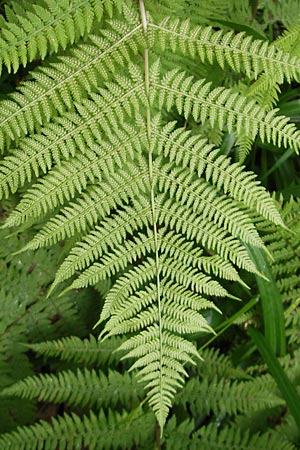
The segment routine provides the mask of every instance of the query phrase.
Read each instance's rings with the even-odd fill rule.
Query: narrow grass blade
[[[297,426],[300,432],[300,399],[294,386],[291,382],[286,373],[278,361],[271,347],[267,341],[262,334],[253,328],[249,328],[248,332],[252,340],[261,354],[267,365],[269,370],[286,402],[289,409],[295,420]]]
[[[216,328],[216,334],[205,343],[199,350],[200,353],[202,351],[210,344],[222,334],[240,317],[244,314],[252,309],[258,301],[258,297],[254,297],[246,304],[229,318],[223,322],[217,327]]]
[[[250,256],[258,269],[268,280],[268,281],[258,276],[256,276],[257,283],[262,304],[264,327],[264,335],[273,352],[279,356],[283,356],[286,352],[286,342],[284,322],[284,313],[281,295],[271,270],[266,254],[262,249],[247,245],[247,248]]]
[[[290,148],[289,148],[279,157],[274,165],[266,172],[264,174],[262,178],[263,179],[265,179],[276,170],[291,157],[295,155],[295,153],[294,149]]]

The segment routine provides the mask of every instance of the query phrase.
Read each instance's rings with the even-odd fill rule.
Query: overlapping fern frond
[[[167,443],[166,450],[179,450],[185,446],[192,450],[229,450],[233,448],[240,450],[259,449],[263,449],[267,448],[271,450],[276,450],[280,448],[282,450],[296,450],[297,447],[290,442],[283,436],[276,432],[270,433],[270,432],[250,434],[248,431],[242,431],[237,427],[224,426],[220,431],[217,426],[213,424],[203,427],[198,431],[192,434],[193,424],[189,419],[179,424],[177,424],[175,417],[170,420],[166,429]],[[186,436],[190,436],[188,440]]]
[[[136,402],[142,392],[141,386],[136,382],[135,378],[127,374],[121,374],[115,371],[110,371],[107,377],[103,373],[85,369],[86,370],[68,371],[64,371],[60,372],[56,375],[45,375],[38,377],[32,377],[18,383],[5,389],[1,392],[1,396],[14,396],[32,399],[36,398],[40,401],[45,401],[59,403],[64,403],[73,406],[81,405],[81,407],[90,406],[109,406],[115,408],[118,403],[124,404],[131,402]]]
[[[6,20],[1,15],[1,35],[0,46],[1,50],[0,54],[1,68],[4,66],[10,71],[16,72],[21,63],[24,67],[30,62],[38,58],[44,59],[49,54],[57,52],[59,48],[66,49],[66,47],[79,39],[91,31],[94,21],[101,21],[104,7],[112,14],[112,8],[116,2],[120,8],[120,2],[112,1],[78,0],[74,1],[64,0],[57,2],[53,0],[43,0],[37,3],[26,2],[21,0],[5,7]]]
[[[90,449],[101,449],[105,450],[114,449],[119,449],[121,444],[125,448],[130,448],[135,445],[138,445],[146,440],[147,436],[145,436],[147,429],[151,429],[153,422],[153,415],[137,414],[133,418],[125,412],[120,413],[110,411],[107,417],[101,409],[98,414],[92,413],[81,418],[74,413],[64,415],[53,419],[51,424],[45,421],[41,421],[38,423],[29,427],[21,427],[12,433],[8,434],[3,434],[0,439],[0,446],[3,448],[9,448],[15,450],[37,450],[41,448],[48,450],[56,448],[60,450],[65,450],[74,447],[80,448],[84,446]]]
[[[215,299],[233,297],[223,283],[227,280],[243,283],[237,271],[244,269],[255,274],[257,270],[247,252],[245,242],[264,249],[264,244],[253,222],[253,217],[262,217],[280,227],[284,224],[272,199],[253,174],[211,145],[195,127],[189,130],[189,119],[199,125],[207,123],[250,140],[257,138],[264,142],[300,150],[300,133],[287,117],[277,115],[277,109],[269,111],[254,100],[224,86],[215,87],[205,80],[190,77],[182,69],[166,70],[163,59],[164,51],[181,52],[185,61],[190,59],[255,78],[263,72],[280,82],[299,79],[299,58],[245,34],[190,27],[189,23],[166,18],[162,22],[147,13],[147,1],[140,0],[138,8],[137,2],[116,2],[113,19],[103,23],[103,29],[92,28],[92,17],[83,20],[77,38],[70,33],[71,25],[67,22],[68,34],[53,47],[69,48],[57,61],[51,61],[31,72],[32,81],[25,81],[18,93],[0,102],[2,128],[1,147],[7,151],[0,164],[0,193],[6,197],[22,188],[24,192],[21,200],[6,222],[6,227],[26,227],[39,220],[44,221],[42,228],[25,248],[33,250],[71,237],[75,241],[58,271],[51,290],[72,277],[71,288],[83,288],[111,278],[112,287],[108,292],[99,322],[103,340],[119,334],[127,336],[120,348],[127,358],[135,358],[132,367],[146,386],[149,401],[163,429],[175,392],[181,387],[187,374],[186,365],[199,357],[198,351],[186,336],[198,332],[213,332],[202,313],[207,308],[219,310]],[[12,42],[13,54],[6,53],[7,65],[17,69],[19,62],[45,56],[48,44],[40,44],[27,55]],[[98,4],[97,21],[105,10],[111,13],[112,1],[80,2],[85,5]],[[12,28],[18,9],[6,15]],[[76,43],[92,29],[93,34]],[[62,2],[68,12],[71,4]],[[30,23],[36,28],[35,18]],[[155,5],[149,0],[150,9]],[[70,23],[77,23],[71,16]]]

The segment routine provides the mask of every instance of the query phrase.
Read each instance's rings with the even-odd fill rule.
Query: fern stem
[[[155,203],[155,182],[153,174],[153,147],[151,143],[151,112],[149,98],[150,88],[149,65],[149,52],[148,48],[144,48],[144,73],[145,89],[148,100],[146,114],[148,149],[149,149],[148,156],[149,178],[150,185],[151,205],[153,226],[155,253],[156,276],[157,294],[159,329],[159,349],[160,359],[159,363],[160,391],[160,395],[162,395],[163,382],[162,377],[162,307],[161,303],[160,280],[159,246],[157,221],[157,217]],[[147,19],[144,0],[139,0],[142,24],[145,37],[147,34]],[[159,423],[162,435],[164,421],[163,417],[160,417]],[[160,402],[161,406],[164,403],[163,398],[161,398]]]

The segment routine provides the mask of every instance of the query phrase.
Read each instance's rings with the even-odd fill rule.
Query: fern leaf
[[[94,336],[90,335],[89,338],[83,339],[83,340],[76,336],[72,336],[56,340],[47,341],[34,344],[28,344],[28,347],[39,354],[49,357],[58,357],[64,361],[71,361],[77,364],[100,367],[104,366],[114,360],[114,351],[118,348],[121,343],[121,339],[117,337],[107,342],[100,343]]]
[[[184,233],[189,240],[193,240],[211,251],[215,252],[224,259],[229,260],[241,267],[245,268],[251,272],[255,273],[256,269],[239,240],[228,236],[226,232],[213,223],[211,223],[200,217],[196,214],[190,213],[188,209],[172,201],[168,200],[161,204],[160,205],[159,217],[166,225],[172,227],[178,232]]]
[[[138,239],[135,244],[127,246],[128,254],[121,260],[117,259],[121,252],[116,248],[119,243],[119,249],[121,249],[127,233],[132,234],[136,231],[136,228],[149,223],[150,208],[148,203],[139,203],[133,208],[129,207],[124,210],[123,214],[119,212],[118,216],[109,219],[100,227],[96,227],[90,234],[85,237],[84,241],[75,246],[58,271],[54,285],[72,276],[77,270],[81,270],[91,265],[91,263],[107,252],[110,247],[115,249],[115,255],[112,260],[108,257],[104,257],[108,263],[109,268],[108,270],[114,272],[123,265],[126,266],[127,261],[133,260],[141,254],[139,248],[143,247],[143,243],[146,244],[144,236],[139,243]],[[99,280],[95,276],[95,270],[90,270],[94,273],[93,278],[93,285]],[[84,274],[82,278],[87,278]]]
[[[211,27],[199,27],[191,28],[189,21],[180,21],[166,18],[159,24],[149,23],[150,42],[158,42],[162,50],[169,47],[174,53],[179,51],[194,58],[197,56],[201,62],[211,64],[218,63],[224,70],[225,64],[229,65],[231,69],[239,73],[243,70],[250,79],[253,75],[256,79],[261,71],[269,73],[269,77],[276,77],[281,84],[285,79],[290,82],[292,79],[299,80],[299,61],[298,57],[289,55],[289,53],[285,53],[266,41],[254,39],[243,32],[236,34],[232,31],[226,33],[221,30],[216,31]]]
[[[69,288],[78,288],[85,287],[96,284],[99,281],[105,279],[108,275],[112,275],[121,270],[127,267],[127,265],[144,256],[149,252],[154,251],[154,238],[153,233],[149,230],[147,234],[140,233],[131,241],[126,242],[122,241],[114,245],[113,251],[107,253],[102,257],[101,264],[97,262],[87,268],[72,284]],[[54,286],[70,276],[70,271],[74,271],[74,265],[72,259],[72,255],[70,255],[71,264],[66,260],[66,266],[62,266],[55,279]],[[77,258],[80,264],[86,264],[79,255],[75,254],[75,262]],[[67,263],[69,267],[69,272],[66,272]],[[150,211],[149,205],[147,208],[148,215]]]
[[[110,371],[107,377],[103,372],[96,372],[95,370],[79,369],[75,372],[69,371],[64,371],[60,372],[55,375],[49,374],[33,377],[29,377],[5,389],[1,392],[1,396],[15,396],[23,398],[32,399],[37,398],[38,401],[44,401],[58,403],[65,403],[72,406],[76,406],[80,405],[81,407],[90,406],[109,406],[115,408],[117,404],[121,404],[125,405],[132,402],[136,404],[139,398],[143,397],[143,392],[141,386],[137,384],[134,378],[127,373],[121,374],[115,371]]]
[[[3,173],[1,183],[4,194],[8,196],[9,186],[14,191],[27,180],[31,180],[33,171],[36,176],[40,166],[42,170],[51,167],[53,161],[60,166],[62,157],[69,159],[69,155],[75,156],[76,150],[85,154],[87,147],[92,147],[98,156],[112,150],[116,151],[115,146],[119,148],[125,142],[125,147],[132,156],[140,144],[139,139],[145,130],[140,125],[138,137],[134,139],[135,133],[130,125],[126,124],[120,129],[120,121],[124,114],[123,107],[128,115],[132,114],[135,109],[136,121],[141,122],[141,118],[137,117],[139,107],[148,102],[142,89],[142,80],[140,71],[136,66],[130,65],[131,85],[123,77],[116,78],[117,83],[107,85],[107,89],[100,89],[101,95],[93,95],[93,101],[87,100],[77,106],[78,114],[72,113],[67,114],[62,118],[57,120],[57,123],[51,124],[35,137],[35,142],[29,137],[19,144],[23,152],[18,151],[4,160],[2,169]],[[104,129],[108,142],[103,141],[102,135]],[[18,165],[18,158],[21,158],[22,163]],[[116,141],[116,137],[120,139],[118,145]],[[117,155],[118,161],[122,154]],[[32,147],[27,153],[28,146]]]
[[[62,177],[58,171],[66,172],[68,167],[76,166],[86,163],[87,167],[86,171],[89,172],[96,169],[97,165],[96,160],[102,159],[102,172],[109,174],[114,164],[112,160],[120,167],[125,160],[131,158],[136,154],[139,154],[139,150],[143,136],[143,128],[137,134],[130,126],[126,126],[123,129],[119,127],[118,131],[106,129],[108,141],[99,138],[99,134],[100,130],[81,130],[83,133],[74,134],[70,137],[70,129],[64,128],[71,125],[71,131],[75,125],[65,122],[64,127],[54,128],[55,133],[50,132],[50,140],[39,135],[34,143],[31,139],[25,140],[24,145],[20,144],[20,150],[13,151],[13,154],[4,158],[0,167],[0,191],[3,195],[8,196],[10,191],[14,192],[27,181],[31,181],[33,174],[38,177],[40,170],[49,172],[55,162],[57,166],[53,167],[54,176]],[[93,142],[93,137],[97,137],[98,143]],[[61,156],[65,157],[68,161],[61,161]],[[76,147],[83,151],[81,152],[76,151]],[[27,151],[28,145],[31,145],[31,149]],[[63,139],[66,134],[67,140]],[[112,159],[112,154],[116,155]],[[90,146],[87,150],[86,145]]]
[[[96,90],[101,80],[107,80],[110,73],[115,73],[115,65],[130,63],[132,55],[136,54],[141,38],[140,32],[141,26],[136,17],[132,17],[128,12],[129,7],[124,6],[124,16],[128,20],[126,28],[124,21],[120,23],[114,21],[112,26],[98,35],[90,35],[87,43],[77,45],[66,54],[49,62],[31,73],[32,81],[25,81],[16,93],[10,95],[8,99],[0,103],[0,149],[11,141],[30,133],[52,119],[59,114],[64,114],[66,108],[74,110],[74,101],[79,103],[91,93]],[[90,1],[86,3],[94,3]]]
[[[5,226],[26,227],[38,220],[48,220],[26,248],[34,249],[68,238],[74,242],[58,271],[50,291],[60,283],[72,277],[70,288],[80,288],[106,281],[111,287],[105,290],[105,302],[101,316],[101,336],[104,340],[124,333],[127,338],[120,347],[125,357],[135,359],[131,368],[145,385],[147,396],[162,429],[176,392],[183,384],[188,368],[201,355],[188,339],[192,333],[213,332],[203,313],[207,308],[218,310],[214,299],[233,298],[228,280],[243,283],[239,276],[240,269],[259,274],[247,252],[246,243],[265,248],[256,226],[261,217],[283,227],[283,222],[275,203],[253,174],[227,157],[201,137],[196,122],[193,132],[180,128],[179,121],[185,118],[187,128],[190,120],[210,125],[219,132],[225,129],[236,134],[240,142],[257,138],[275,145],[299,149],[300,133],[287,117],[277,116],[277,109],[268,111],[251,99],[221,85],[213,88],[206,79],[195,79],[179,69],[166,72],[163,59],[156,58],[166,48],[166,53],[182,51],[180,65],[196,55],[205,65],[218,63],[221,67],[255,78],[263,71],[273,79],[299,79],[299,58],[277,50],[271,45],[240,33],[236,35],[207,28],[191,28],[187,22],[165,19],[157,25],[146,12],[144,1],[130,3],[106,1],[97,2],[112,16],[114,2],[121,12],[99,30],[94,26],[95,37],[85,37],[94,19],[90,12],[87,26],[80,22],[80,5],[74,20],[84,41],[66,52],[59,61],[32,71],[31,78],[37,81],[24,84],[19,93],[3,102],[3,139],[15,141],[0,163],[0,194],[6,197],[24,187],[21,200],[6,222]],[[60,433],[85,435],[81,421],[70,417],[54,423],[58,430],[54,439],[49,430],[49,446],[63,446],[65,441],[53,441]],[[64,35],[60,26],[50,52],[77,40]],[[37,428],[31,428],[21,442],[33,439],[29,447],[34,448]],[[9,12],[12,22],[23,8]],[[15,51],[13,59],[19,58],[18,47],[12,39]],[[92,0],[82,0],[81,6],[91,5]],[[183,2],[175,8],[182,11],[187,4]],[[178,122],[170,122],[174,109]],[[60,8],[72,8],[67,0]],[[32,48],[32,54],[38,56],[40,50]],[[82,440],[68,445],[81,446]],[[68,433],[64,428],[68,420],[70,424]],[[88,440],[82,445],[93,447]],[[48,351],[61,353],[54,347]]]
[[[145,425],[148,432],[152,432],[153,424],[153,416],[149,414],[136,414],[134,418],[124,412],[121,414],[109,411],[107,417],[102,410],[97,415],[92,412],[87,416],[80,417],[73,413],[52,419],[51,423],[43,421],[29,427],[20,427],[11,433],[3,434],[0,439],[0,447],[15,450],[38,450],[42,448],[46,450],[54,449],[63,450],[70,449],[70,446],[79,448],[86,445],[91,450],[95,449],[108,450],[113,449],[117,450],[121,446],[124,448],[131,448],[134,444],[141,445],[148,437],[148,433],[145,433]],[[144,430],[140,432],[137,430]]]
[[[44,0],[43,4],[29,2],[19,5],[14,1],[10,7],[6,6],[6,14],[9,19],[8,21],[2,21],[2,35],[0,39],[0,66],[5,65],[9,71],[17,72],[20,64],[25,66],[30,62],[38,58],[44,59],[47,54],[56,53],[59,48],[65,49],[68,44],[77,41],[91,30],[94,21],[101,21],[103,13],[103,5],[109,10],[114,2],[107,0],[99,2],[92,0],[75,0],[73,3],[68,0],[63,0],[58,4],[53,0]]]
[[[101,189],[98,185],[93,185],[87,189],[77,201],[70,204],[61,210],[59,214],[49,220],[46,224],[25,247],[24,250],[37,248],[48,245],[52,245],[59,241],[72,236],[76,233],[82,233],[87,231],[89,227],[94,226],[99,220],[107,217],[116,208],[129,203],[129,198],[134,198],[136,190],[139,189],[141,193],[147,185],[148,180],[144,177],[142,172],[132,165],[130,171],[132,176],[129,178],[128,173],[119,171],[116,176],[112,174],[108,182],[101,184]],[[127,167],[131,166],[128,163]]]
[[[191,356],[197,357],[199,356],[195,348],[191,343],[177,335],[177,336],[167,330],[167,322],[163,324],[166,328],[162,332],[157,324],[150,325],[137,336],[129,339],[120,348],[120,350],[130,351],[125,357],[140,357],[131,369],[143,367],[138,372],[140,378],[146,385],[149,402],[155,413],[161,427],[164,425],[171,403],[173,397],[177,389],[182,386],[184,376],[186,372],[182,365],[183,361],[191,361]],[[154,307],[152,314],[158,315]]]
[[[289,123],[289,118],[282,116],[276,116],[277,109],[268,112],[253,101],[233,92],[229,89],[221,88],[210,89],[210,83],[206,83],[205,80],[200,80],[194,83],[191,77],[187,78],[185,74],[177,69],[175,69],[165,75],[160,83],[153,81],[153,88],[158,91],[158,100],[161,109],[164,104],[169,111],[174,104],[179,112],[187,119],[191,114],[194,120],[204,122],[208,119],[212,126],[217,125],[222,129],[226,125],[229,132],[234,131],[238,134],[245,133],[249,138],[254,139],[258,134],[262,142],[274,143],[276,146],[293,147],[298,153],[300,141],[300,133],[297,129],[294,124]]]
[[[190,446],[191,449],[195,450],[200,448],[210,450],[230,450],[234,445],[237,450],[247,450],[250,448],[257,450],[261,449],[280,450],[294,450],[297,448],[284,437],[276,432],[266,432],[262,434],[258,433],[251,435],[248,430],[242,432],[239,428],[233,427],[226,427],[219,432],[214,425],[209,425],[209,426],[201,428],[201,430],[194,436]]]
[[[221,154],[219,150],[214,148],[203,139],[196,136],[191,136],[189,132],[179,128],[173,131],[174,123],[169,123],[158,133],[156,124],[153,125],[153,139],[158,148],[159,153],[167,157],[178,166],[188,167],[192,173],[196,172],[198,177],[202,177],[209,181],[220,190],[229,195],[236,200],[255,210],[267,219],[279,225],[284,225],[281,217],[274,203],[270,198],[263,187],[255,180],[256,176],[251,172],[246,172],[243,166],[237,163],[232,163],[231,159]]]
[[[175,401],[181,403],[189,402],[193,414],[200,411],[204,414],[210,414],[211,410],[215,414],[232,414],[236,415],[237,413],[248,414],[256,410],[262,410],[280,405],[284,405],[284,400],[280,398],[274,393],[275,387],[271,379],[267,379],[248,381],[234,381],[230,383],[223,378],[218,381],[215,379],[209,380],[205,379],[200,381],[193,377],[186,385],[182,393],[179,393]]]
[[[239,237],[245,242],[252,242],[254,246],[263,247],[263,242],[259,236],[251,220],[241,209],[239,204],[236,204],[225,196],[220,196],[219,192],[204,180],[200,179],[193,181],[193,177],[189,170],[171,170],[173,165],[168,166],[164,164],[162,168],[158,166],[156,170],[158,181],[158,185],[161,191],[168,191],[171,197],[182,203],[194,212],[209,220],[212,220],[220,226],[224,226],[233,236]]]
[[[280,86],[281,82],[281,78],[279,74],[277,74],[273,77],[269,77],[267,73],[262,73],[256,81],[249,87],[248,94],[257,100],[260,104],[269,109],[278,101],[278,96],[281,91]],[[281,51],[288,52],[292,56],[298,56],[297,51],[300,41],[299,25],[295,25],[286,30],[274,42],[274,46]]]

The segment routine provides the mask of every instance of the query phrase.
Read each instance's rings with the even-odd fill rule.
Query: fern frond
[[[282,215],[287,224],[288,230],[278,230],[272,226],[264,224],[268,226],[261,225],[264,235],[264,240],[269,249],[272,253],[274,260],[271,265],[272,271],[285,306],[285,320],[286,332],[290,345],[294,345],[299,343],[299,335],[298,331],[300,320],[298,309],[300,294],[299,274],[300,266],[300,259],[299,248],[300,240],[299,233],[300,229],[299,214],[299,201],[292,199],[285,203],[282,209]]]
[[[94,21],[100,22],[102,18],[104,6],[109,12],[115,3],[113,0],[98,1],[92,0],[76,0],[72,2],[68,0],[63,0],[59,4],[54,0],[43,0],[43,2],[32,3],[28,2],[19,3],[15,2],[5,8],[5,13],[8,19],[6,22],[3,17],[1,21],[0,54],[0,66],[1,72],[3,64],[10,71],[16,72],[21,64],[25,66],[30,62],[37,58],[44,59],[47,54],[56,53],[60,48],[65,49],[67,45],[76,41],[89,32],[93,25]],[[121,5],[118,1],[119,10]]]
[[[254,173],[245,171],[243,166],[237,163],[232,163],[231,159],[221,154],[219,150],[215,149],[204,140],[196,136],[192,136],[189,131],[182,129],[178,129],[174,130],[174,123],[168,123],[159,133],[156,124],[153,125],[153,138],[158,149],[158,153],[168,157],[173,162],[178,166],[189,168],[192,174],[196,172],[199,178],[202,177],[208,182],[209,181],[220,190],[229,195],[238,202],[241,202],[251,209],[255,209],[260,214],[267,219],[279,225],[284,225],[281,217],[274,203],[259,182],[255,180],[256,176]]]
[[[134,444],[139,445],[146,441],[153,428],[154,424],[153,416],[149,414],[136,414],[132,417],[127,413],[120,413],[109,411],[107,417],[102,410],[97,415],[92,412],[87,416],[80,417],[73,413],[52,419],[51,423],[43,421],[29,427],[20,427],[11,433],[3,434],[0,438],[0,447],[15,450],[50,450],[56,449],[61,450],[66,450],[72,447],[79,448],[83,446],[87,447],[91,450],[96,449],[106,450],[122,448],[131,448]]]
[[[233,236],[238,237],[245,242],[252,242],[253,246],[262,247],[264,243],[259,236],[252,222],[245,212],[241,210],[240,204],[234,202],[226,196],[221,196],[218,190],[202,179],[193,180],[193,176],[188,169],[173,169],[173,165],[159,164],[155,170],[157,174],[157,183],[161,191],[168,191],[170,196],[178,201],[197,214],[215,223],[220,227],[226,228]]]
[[[66,54],[49,62],[31,73],[32,80],[24,82],[17,91],[0,103],[0,149],[12,141],[34,131],[52,119],[58,114],[64,114],[66,108],[74,110],[74,101],[79,103],[91,93],[96,90],[100,82],[106,80],[116,71],[115,66],[121,66],[129,63],[141,44],[141,26],[136,16],[132,17],[132,10],[124,5],[122,10],[127,21],[118,22],[114,20],[111,26],[97,35],[91,35],[86,43],[77,45]],[[96,3],[89,0],[85,3]],[[101,1],[96,4],[101,6]]]
[[[188,437],[192,436],[194,429],[194,421],[188,419],[180,423],[176,420],[176,416],[174,415],[168,421],[165,428],[164,437],[163,442],[165,442],[166,448],[168,450],[180,450],[190,444]]]
[[[207,122],[220,133],[226,129],[242,139],[259,139],[276,145],[300,147],[300,131],[285,117],[276,115],[277,110],[267,111],[252,100],[222,86],[214,88],[204,79],[198,81],[178,69],[167,71],[157,56],[164,49],[185,54],[179,59],[181,66],[195,56],[207,66],[216,62],[229,73],[230,69],[255,78],[264,70],[271,77],[289,80],[299,78],[299,59],[279,51],[273,46],[243,35],[190,27],[187,22],[165,19],[157,26],[146,12],[144,2],[130,2],[129,6],[116,0],[122,11],[106,24],[101,32],[93,27],[95,35],[67,52],[58,62],[33,71],[33,84],[24,84],[23,90],[5,105],[3,139],[17,140],[0,163],[0,189],[2,197],[25,187],[21,200],[6,222],[5,226],[25,227],[37,220],[49,220],[25,248],[34,249],[66,239],[71,239],[67,256],[59,268],[50,292],[61,282],[74,277],[69,288],[80,288],[105,282],[105,302],[100,319],[102,339],[125,333],[127,338],[120,347],[125,357],[135,359],[131,368],[145,385],[149,402],[163,428],[176,391],[181,387],[187,374],[186,366],[201,356],[189,339],[191,334],[213,332],[203,312],[208,308],[219,311],[214,299],[237,298],[230,293],[231,283],[223,280],[243,282],[238,275],[241,269],[260,275],[248,254],[245,242],[265,249],[255,223],[261,217],[283,227],[283,222],[275,203],[253,174],[227,157],[201,137],[197,122],[204,126]],[[186,129],[192,124],[193,132],[180,128],[178,122],[170,122],[172,109],[178,121],[186,119]],[[65,434],[71,434],[74,420],[69,417],[70,429]],[[64,429],[64,419],[59,419],[59,431]],[[98,2],[108,8],[112,1]],[[68,445],[81,446],[82,440]],[[187,6],[189,2],[182,2],[176,7]],[[54,345],[49,351],[60,353]],[[82,444],[93,448],[88,440]],[[49,436],[49,447],[54,438]]]
[[[28,347],[39,354],[49,357],[59,357],[61,360],[73,362],[80,365],[101,367],[114,360],[114,351],[120,346],[122,339],[118,337],[113,338],[105,342],[99,342],[94,336],[90,335],[89,338],[81,339],[75,335],[57,340],[53,340],[32,344],[28,344]]]
[[[206,378],[200,381],[196,378],[192,378],[187,383],[183,391],[176,396],[175,403],[188,403],[193,414],[198,413],[209,414],[212,412],[216,414],[232,414],[236,415],[237,413],[248,414],[253,411],[260,410],[280,405],[284,405],[284,400],[279,397],[274,393],[275,387],[272,379],[267,379],[248,381],[234,381],[230,382],[223,378],[219,380],[214,379],[208,380]]]
[[[2,397],[13,396],[30,399],[36,398],[39,401],[44,401],[58,403],[62,402],[72,406],[76,406],[80,405],[82,407],[89,406],[109,406],[115,408],[117,404],[127,405],[130,402],[137,403],[138,399],[143,397],[143,391],[141,387],[133,377],[127,373],[121,374],[115,371],[110,371],[107,377],[103,372],[99,371],[83,369],[75,372],[71,371],[63,371],[56,374],[49,374],[26,378],[23,380],[3,390],[0,394]]]
[[[229,380],[249,380],[250,376],[240,367],[235,367],[231,359],[227,354],[221,353],[219,349],[211,348],[207,348],[202,351],[202,355],[203,359],[197,361],[197,367],[193,368],[193,373],[195,370],[196,377],[204,378],[209,382],[214,380],[217,381],[224,379]]]
[[[216,31],[211,27],[199,27],[191,28],[189,21],[171,20],[170,18],[166,18],[159,24],[149,22],[149,41],[158,43],[162,51],[167,48],[175,52],[180,52],[187,54],[193,58],[198,57],[202,63],[219,64],[223,70],[226,64],[233,70],[239,73],[244,71],[249,78],[257,78],[260,72],[267,72],[271,78],[276,77],[281,84],[285,80],[291,82],[294,78],[297,82],[300,76],[299,69],[299,58],[282,51],[266,41],[254,39],[243,32],[237,34],[233,31],[227,32],[220,30]]]
[[[234,426],[232,427],[226,426],[219,431],[215,425],[211,425],[201,428],[193,437],[189,449],[194,450],[203,449],[208,450],[229,450],[234,447],[238,450],[247,450],[251,448],[255,449],[282,450],[296,450],[296,447],[284,437],[275,431],[273,432],[258,433],[251,435],[249,431],[241,431],[240,428]]]
[[[141,256],[139,249],[146,245],[147,239],[143,236],[127,246],[123,242],[128,234],[132,234],[139,228],[150,223],[151,211],[148,203],[137,202],[134,208],[128,207],[117,215],[110,218],[100,226],[96,226],[95,229],[73,248],[69,255],[65,260],[57,273],[54,285],[72,276],[78,270],[82,270],[90,265],[101,256],[107,252],[110,247],[114,249],[113,257],[106,256],[102,259],[107,261],[109,269],[105,268],[113,273],[118,270],[123,266],[125,267],[127,263]],[[127,252],[127,257],[123,256],[119,261],[117,256],[121,257],[121,248],[125,245]],[[89,273],[93,273],[93,284],[98,283],[98,277],[97,279],[92,265]],[[83,272],[82,279],[89,278]],[[150,242],[152,238],[149,236],[148,241]],[[99,279],[102,279],[99,275]]]
[[[269,77],[267,73],[263,72],[259,77],[249,88],[248,93],[251,97],[256,99],[258,103],[266,108],[271,109],[273,105],[277,102],[281,91],[280,86],[281,82],[281,78],[279,74],[277,74],[273,77]],[[299,25],[295,25],[286,30],[274,41],[274,45],[281,51],[288,52],[292,56],[298,56],[298,49],[300,42],[300,34]]]
[[[124,124],[123,128],[119,126],[117,130],[109,127],[105,119],[102,123],[105,127],[107,141],[102,140],[100,128],[82,129],[78,128],[75,134],[71,132],[82,119],[74,115],[75,123],[64,121],[63,127],[52,126],[51,130],[47,130],[47,137],[39,134],[34,142],[32,139],[25,139],[18,149],[1,161],[0,168],[0,190],[1,196],[8,196],[10,191],[14,192],[21,186],[32,179],[33,175],[39,176],[40,171],[46,172],[53,168],[54,177],[57,172],[60,178],[59,171],[66,172],[68,166],[82,165],[86,161],[87,166],[86,171],[90,172],[88,165],[90,159],[91,169],[98,167],[95,161],[102,158],[102,172],[108,174],[114,165],[119,166],[128,159],[139,154],[144,132],[143,127],[137,132],[130,126]],[[67,161],[61,161],[64,157]],[[99,142],[94,143],[94,139]],[[56,166],[52,167],[55,162]]]
[[[272,433],[259,433],[251,434],[248,429],[243,431],[235,425],[231,426],[225,426],[220,430],[214,425],[202,426],[199,431],[193,433],[194,427],[193,421],[186,420],[178,424],[174,415],[167,423],[165,434],[166,450],[180,450],[188,446],[189,450],[230,450],[234,448],[236,450],[249,450],[250,448],[254,450],[266,449],[277,450],[297,450],[293,444],[277,431]]]
[[[299,19],[298,15],[299,9],[299,0],[278,0],[277,2],[271,3],[267,2],[265,6],[266,8],[266,13],[268,16],[268,20],[271,17],[273,21],[281,21],[286,28],[299,24]]]
[[[278,109],[272,110],[268,112],[253,101],[231,90],[221,87],[211,89],[211,83],[206,83],[204,79],[193,83],[192,77],[187,77],[184,72],[174,69],[163,77],[161,82],[153,81],[152,86],[158,93],[158,101],[161,109],[164,105],[169,111],[175,104],[179,113],[187,119],[191,114],[195,121],[199,121],[204,122],[208,119],[212,126],[217,125],[222,129],[225,125],[229,132],[234,131],[238,134],[242,133],[253,139],[258,135],[263,142],[273,143],[274,145],[287,147],[290,146],[298,152],[300,145],[300,131],[296,128],[294,124],[289,123],[289,118],[285,116],[276,116]]]
[[[108,182],[101,183],[101,189],[98,185],[93,185],[87,189],[77,201],[70,204],[61,210],[59,214],[49,220],[46,224],[24,248],[24,250],[31,249],[36,249],[40,247],[53,244],[68,237],[72,236],[76,233],[82,233],[86,231],[101,219],[109,216],[110,212],[116,208],[129,203],[129,199],[135,197],[136,190],[143,191],[147,185],[147,180],[142,172],[135,166],[131,165],[130,171],[131,175],[129,178],[127,172],[119,171],[117,175],[112,174]],[[131,164],[127,164],[128,169]]]

